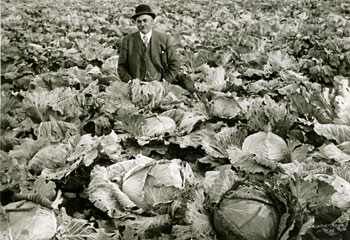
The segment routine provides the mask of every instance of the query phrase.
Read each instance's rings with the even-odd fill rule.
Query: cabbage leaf
[[[338,144],[340,144],[347,141],[350,141],[350,126],[346,125],[329,124],[325,124],[315,123],[314,127],[314,131],[321,136],[331,140],[335,140]]]

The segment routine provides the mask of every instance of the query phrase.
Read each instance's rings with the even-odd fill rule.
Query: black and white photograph
[[[0,0],[1,18],[0,207],[0,240],[350,240],[350,0],[65,0]]]

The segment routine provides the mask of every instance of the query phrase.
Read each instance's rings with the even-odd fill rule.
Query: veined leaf
[[[55,235],[58,240],[94,240],[113,239],[105,233],[103,229],[98,229],[93,226],[93,224],[84,219],[79,219],[70,217],[66,212],[64,208],[62,208],[59,215],[58,220],[58,225],[56,235]]]
[[[79,134],[79,130],[77,125],[72,123],[58,120],[50,116],[50,121],[44,121],[40,123],[38,127],[35,131],[36,136],[39,138],[50,139],[50,141],[55,142],[67,142],[70,137],[74,136]]]
[[[208,193],[210,197],[211,202],[214,203],[218,203],[223,195],[224,194],[229,190],[230,190],[235,182],[239,180],[239,179],[233,171],[229,169],[222,171],[218,173],[217,177],[210,186],[208,190]],[[211,174],[208,171],[206,174],[207,177],[207,174]]]
[[[148,106],[152,108],[159,105],[163,98],[165,97],[166,91],[164,87],[164,84],[158,81],[146,82],[142,82],[138,79],[134,79],[130,87],[131,95],[131,99],[134,104],[141,107],[145,107]]]
[[[321,149],[320,149],[322,153],[326,155],[328,158],[332,159],[341,164],[348,162],[350,162],[350,154],[347,154],[340,149],[335,145],[332,143],[321,147]]]
[[[207,119],[207,117],[205,116],[192,111],[179,109],[171,109],[167,111],[166,111],[161,114],[161,116],[166,116],[171,118],[175,121],[176,125],[176,128],[179,133],[190,133],[197,124]]]
[[[345,125],[329,124],[325,124],[315,123],[314,128],[315,132],[320,135],[328,139],[334,140],[339,144],[344,143],[342,142],[350,141],[350,126]]]
[[[51,105],[59,100],[59,95],[54,92],[51,92],[45,89],[44,89],[39,88],[32,92],[26,92],[24,93],[23,108],[25,112],[33,121],[33,122],[38,123],[49,120],[49,115],[51,110],[50,107]]]
[[[137,216],[132,216],[134,215],[129,216],[127,220],[122,222],[123,223],[118,223],[118,220],[116,220],[117,225],[120,225],[125,226],[125,230],[121,232],[123,239],[127,240],[142,239],[147,239],[148,236],[152,236],[152,231],[156,232],[165,227],[169,227],[171,223],[171,219],[169,215],[165,214],[166,215],[158,215],[149,217]]]
[[[339,79],[340,82],[338,88],[339,95],[335,97],[336,108],[335,109],[337,117],[334,121],[334,123],[339,124],[347,125],[350,126],[350,93],[349,80],[345,79]]]
[[[295,60],[291,58],[288,53],[278,50],[278,51],[271,52],[267,53],[268,57],[268,63],[271,68],[275,71],[286,70],[292,70],[296,67]]]
[[[28,201],[23,200],[22,202],[17,202],[11,203],[3,207],[6,209],[11,231],[11,236],[13,240],[19,239],[38,240],[49,240],[55,235],[57,227],[56,225],[57,223],[55,215],[53,211],[45,207],[43,207],[34,202]]]
[[[13,240],[11,234],[11,228],[9,220],[5,210],[1,203],[0,206],[0,239],[7,240]]]
[[[214,90],[215,91],[221,91],[226,88],[227,84],[227,82],[225,78],[225,73],[226,73],[225,69],[221,66],[214,68],[213,68],[206,64],[202,64],[198,69],[201,73],[195,77],[199,79],[197,80],[196,80],[194,84],[197,90],[201,92],[206,92]]]

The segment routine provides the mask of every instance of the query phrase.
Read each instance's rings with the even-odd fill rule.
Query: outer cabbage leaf
[[[117,71],[119,56],[117,55],[115,56],[109,57],[109,58],[105,60],[101,67],[104,72],[107,72],[114,75],[118,75]]]
[[[160,107],[163,109],[173,109],[175,105],[176,106],[182,106],[182,103],[187,103],[190,99],[187,98],[187,95],[189,95],[189,92],[185,89],[178,85],[173,84],[166,82],[162,82],[162,83],[164,86],[166,91],[166,95],[165,96],[161,103]]]
[[[85,166],[90,166],[97,156],[98,154],[98,149],[100,142],[101,138],[96,137],[92,137],[90,134],[86,134],[82,136],[77,138],[78,141],[77,141],[73,151],[71,153],[67,159],[67,162],[78,162],[82,161],[83,162]]]
[[[27,188],[22,187],[20,192],[19,195],[25,196],[22,198],[26,199],[33,200],[33,198],[31,198],[31,195],[35,197],[37,195],[39,199],[36,203],[44,202],[49,203],[51,202],[47,207],[52,207],[52,201],[53,201],[58,198],[56,192],[56,185],[54,182],[50,181],[46,181],[45,179],[41,178],[37,178],[34,182],[34,183],[27,182],[26,186],[25,187]],[[21,199],[22,197],[20,196],[15,196],[16,199]]]
[[[79,134],[79,129],[77,125],[72,123],[57,120],[52,117],[50,117],[50,121],[41,122],[38,127],[35,131],[36,136],[39,138],[43,138],[48,139],[53,142],[59,142],[63,143],[67,141],[71,136],[74,136]]]
[[[281,81],[277,79],[269,80],[262,80],[262,79],[251,83],[249,83],[249,92],[253,94],[257,94],[261,92],[263,93],[275,91],[274,90],[281,85]]]
[[[205,64],[203,64],[197,69],[200,73],[196,75],[192,75],[191,78],[196,80],[194,82],[195,88],[201,92],[206,92],[214,90],[217,91],[221,91],[225,89],[227,85],[227,82],[225,78],[225,70],[222,66],[216,67],[209,67],[209,65]]]
[[[51,144],[40,149],[33,157],[28,163],[28,167],[30,170],[34,170],[34,172],[39,173],[45,168],[53,169],[61,167],[65,165],[67,156],[69,149],[65,144],[61,144],[60,143],[56,144]]]
[[[7,213],[7,216],[10,227],[10,231],[11,239],[17,239],[40,240],[48,240],[52,238],[56,233],[57,223],[55,215],[53,210],[41,206],[33,202],[27,201],[16,202],[3,206]]]
[[[156,233],[157,234],[163,229],[171,225],[171,219],[168,214],[160,215],[145,217],[138,215],[129,215],[126,219],[121,221],[117,219],[115,221],[116,226],[125,226],[125,230],[121,231],[122,239],[128,240],[141,239],[148,239]]]
[[[336,146],[340,149],[340,150],[347,154],[350,154],[350,141],[346,141],[348,142],[344,142],[341,144]]]
[[[96,165],[91,173],[91,181],[89,185],[89,199],[95,206],[108,214],[108,216],[116,218],[124,216],[123,210],[138,210],[138,207],[124,194],[122,192],[119,187],[114,184],[111,180],[109,169]]]
[[[122,146],[120,145],[121,139],[116,133],[112,130],[110,134],[102,138],[100,145],[102,149],[100,150],[102,154],[106,154],[112,161],[118,161],[119,158],[122,152]]]
[[[194,191],[194,200],[190,202],[187,203],[187,210],[185,214],[186,223],[191,224],[191,226],[192,236],[196,239],[208,239],[206,238],[214,239],[215,234],[210,219],[210,215],[208,211],[204,208],[205,204],[205,197],[203,189],[199,189]]]
[[[217,158],[217,160],[224,159],[228,158],[228,149],[232,146],[241,146],[242,143],[247,134],[245,130],[234,127],[228,127],[225,125],[217,127],[213,125],[208,125],[207,127],[190,133],[184,136],[173,137],[168,139],[168,141],[174,143],[178,144],[181,148],[192,147],[196,148],[201,147],[210,157]],[[209,158],[203,158],[201,161],[209,160]]]
[[[345,79],[339,79],[339,85],[337,86],[339,95],[335,97],[335,111],[337,116],[334,120],[334,123],[343,125],[347,125],[350,126],[350,93],[349,80]]]
[[[231,163],[234,168],[238,169],[247,173],[262,173],[265,175],[274,171],[277,169],[277,164],[275,161],[267,159],[258,155],[251,154],[243,151],[236,147],[229,147],[228,152],[229,158]]]
[[[157,81],[147,82],[143,82],[137,79],[134,79],[131,84],[130,89],[131,95],[131,99],[134,104],[140,107],[144,107],[149,106],[147,107],[153,108],[159,105],[166,94],[166,91],[164,86],[161,82]]]
[[[13,158],[17,160],[20,164],[27,163],[40,149],[48,144],[48,142],[45,138],[34,140],[29,138],[25,138],[22,142],[21,145],[16,145],[13,150],[10,151],[8,155],[11,158]]]
[[[193,238],[193,234],[190,225],[173,225],[172,230],[172,231],[171,235],[176,239],[183,240],[187,240]]]
[[[8,217],[6,213],[4,208],[3,207],[1,203],[0,206],[0,239],[5,239],[3,240],[11,239],[11,228]]]
[[[296,116],[294,112],[292,112],[290,107],[288,104],[281,101],[277,102],[268,95],[263,96],[265,97],[256,97],[244,98],[240,99],[239,103],[245,118],[248,122],[248,125],[253,129],[257,131],[267,131],[271,127],[272,131],[282,136],[286,136],[290,129],[295,122]]]
[[[314,131],[321,136],[322,136],[328,139],[334,140],[339,144],[344,143],[342,142],[350,141],[350,126],[345,125],[327,124],[323,124],[315,123],[314,127]]]
[[[331,144],[325,145],[320,148],[320,150],[327,158],[332,159],[341,164],[345,163],[350,161],[350,154],[347,154],[340,149],[335,145],[332,142]]]
[[[297,141],[290,141],[292,140],[288,141],[288,145],[290,156],[290,160],[295,162],[305,162],[308,156],[309,152],[310,152],[315,148],[311,145],[306,144],[302,144]]]
[[[287,53],[279,50],[277,51],[267,53],[268,57],[268,66],[265,66],[265,70],[266,68],[270,68],[274,71],[278,72],[282,70],[294,70],[296,65],[295,60],[291,58]]]
[[[114,81],[106,88],[105,92],[103,92],[99,93],[98,97],[103,101],[103,104],[100,110],[109,114],[113,114],[121,110],[129,112],[137,112],[138,108],[132,103],[131,98],[129,92],[129,85],[123,82],[119,81]]]
[[[171,214],[175,215],[172,217],[180,220],[178,223],[182,225],[173,225],[171,235],[177,239],[191,239],[189,238],[198,239],[216,239],[216,235],[211,223],[210,218],[210,214],[205,208],[205,204],[206,198],[202,186],[196,185],[191,185],[188,189],[183,196],[175,205],[177,204],[181,207]],[[180,232],[181,229],[184,232]]]
[[[182,148],[192,147],[196,148],[202,145],[203,139],[211,139],[211,137],[214,137],[213,132],[210,130],[206,128],[195,131],[183,136],[177,136],[169,138],[168,141],[179,145]]]
[[[7,190],[18,189],[19,186],[25,183],[26,183],[27,177],[27,168],[25,164],[20,164],[18,160],[12,157],[8,156],[8,154],[2,151],[0,151],[0,177],[1,181],[0,190],[1,192]]]
[[[237,116],[241,111],[240,105],[239,104],[235,99],[228,97],[218,97],[214,99],[213,99],[210,105],[211,107],[211,111],[213,116],[221,118],[231,119]]]
[[[312,204],[316,201],[318,193],[317,194],[318,187],[316,182],[310,181],[306,181],[302,179],[297,179],[289,184],[291,193],[296,197],[302,206],[306,206],[308,204]]]
[[[346,209],[350,207],[350,183],[342,178],[338,176],[332,176],[324,174],[316,174],[313,176],[314,177],[310,176],[306,179],[311,178],[313,178],[318,180],[319,181],[327,183],[331,189],[335,191],[331,196],[329,200],[329,202],[325,202],[325,204],[331,204],[339,208]],[[322,193],[322,189],[319,189],[319,194],[320,196],[324,193]],[[323,188],[326,190],[329,188]]]
[[[179,109],[171,109],[169,110],[164,112],[159,116],[166,116],[171,118],[175,121],[178,134],[187,134],[191,132],[195,127],[198,124],[208,119],[207,118],[206,116],[201,114],[197,114],[197,113],[192,111]]]
[[[80,239],[93,240],[99,240],[108,239],[115,240],[119,239],[119,234],[116,229],[114,234],[107,234],[103,228],[98,228],[94,227],[92,223],[84,219],[79,219],[70,217],[66,212],[65,208],[61,208],[61,210],[57,218],[58,220],[58,224],[57,231],[55,237],[59,240],[76,240]]]
[[[67,153],[66,162],[64,166],[56,166],[56,168],[44,168],[41,173],[40,177],[41,176],[47,179],[61,179],[68,175],[82,164],[86,166],[90,166],[97,157],[99,152],[99,149],[101,138],[93,137],[89,134],[85,134],[87,135],[72,137],[67,145],[69,150]]]
[[[23,109],[26,115],[28,115],[35,123],[39,123],[43,121],[47,121],[49,118],[49,116],[52,111],[50,106],[59,100],[59,92],[63,90],[57,89],[55,92],[49,91],[46,89],[39,88],[32,92],[23,92],[24,99],[23,100]]]
[[[84,96],[81,95],[79,91],[73,88],[56,88],[52,91],[52,95],[56,96],[56,101],[51,103],[52,109],[58,112],[62,115],[64,116],[68,116],[73,118],[77,118],[82,115],[84,114],[82,107],[84,104]]]
[[[185,101],[187,101],[186,95],[188,95],[187,91],[179,86],[174,85],[170,83],[166,82],[155,81],[147,82],[140,81],[139,79],[134,79],[130,85],[130,92],[131,100],[135,105],[144,109],[152,109],[157,108],[167,109],[172,108],[176,105],[180,104]]]
[[[158,116],[154,117],[151,117],[146,119],[144,125],[141,126],[141,131],[140,136],[153,137],[161,136],[161,135],[175,131],[176,127],[176,123],[175,122],[172,118],[164,116]]]
[[[218,203],[226,192],[231,189],[235,182],[242,180],[230,169],[226,169],[224,170],[211,172],[213,171],[208,171],[206,172],[204,182],[206,187],[206,191],[209,195],[211,203]]]
[[[275,134],[270,132],[258,132],[247,137],[244,141],[242,146],[242,150],[246,152],[252,153],[264,158],[275,161],[279,162],[285,160],[288,152],[288,147],[286,143],[282,138]]]
[[[72,67],[74,68],[66,69],[58,69],[58,71],[52,71],[41,74],[35,75],[33,79],[30,84],[35,88],[39,88],[54,89],[54,88],[76,86],[79,84],[84,84],[84,82],[91,81],[91,77],[86,73],[88,72]],[[85,80],[82,83],[81,80]]]
[[[152,140],[157,140],[162,139],[166,135],[173,134],[176,130],[176,125],[175,121],[171,118],[166,116],[158,116],[146,117],[142,115],[123,115],[119,128],[129,133],[133,137],[135,137],[140,145],[144,145],[148,143]]]

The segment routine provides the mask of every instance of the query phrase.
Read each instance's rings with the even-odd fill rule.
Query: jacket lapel
[[[144,59],[144,45],[139,32],[135,32],[134,37],[133,35],[133,40],[136,52]]]
[[[162,50],[162,46],[160,46],[160,42],[159,37],[156,31],[154,31],[153,30],[152,35],[150,42],[150,47],[151,59],[157,59],[159,58],[159,54],[161,54]]]
[[[151,59],[155,59],[154,56],[155,58],[154,54],[157,52],[156,48],[157,44],[156,44],[158,40],[157,37],[158,37],[154,30],[153,29],[152,36],[149,43],[150,47],[150,48]]]

